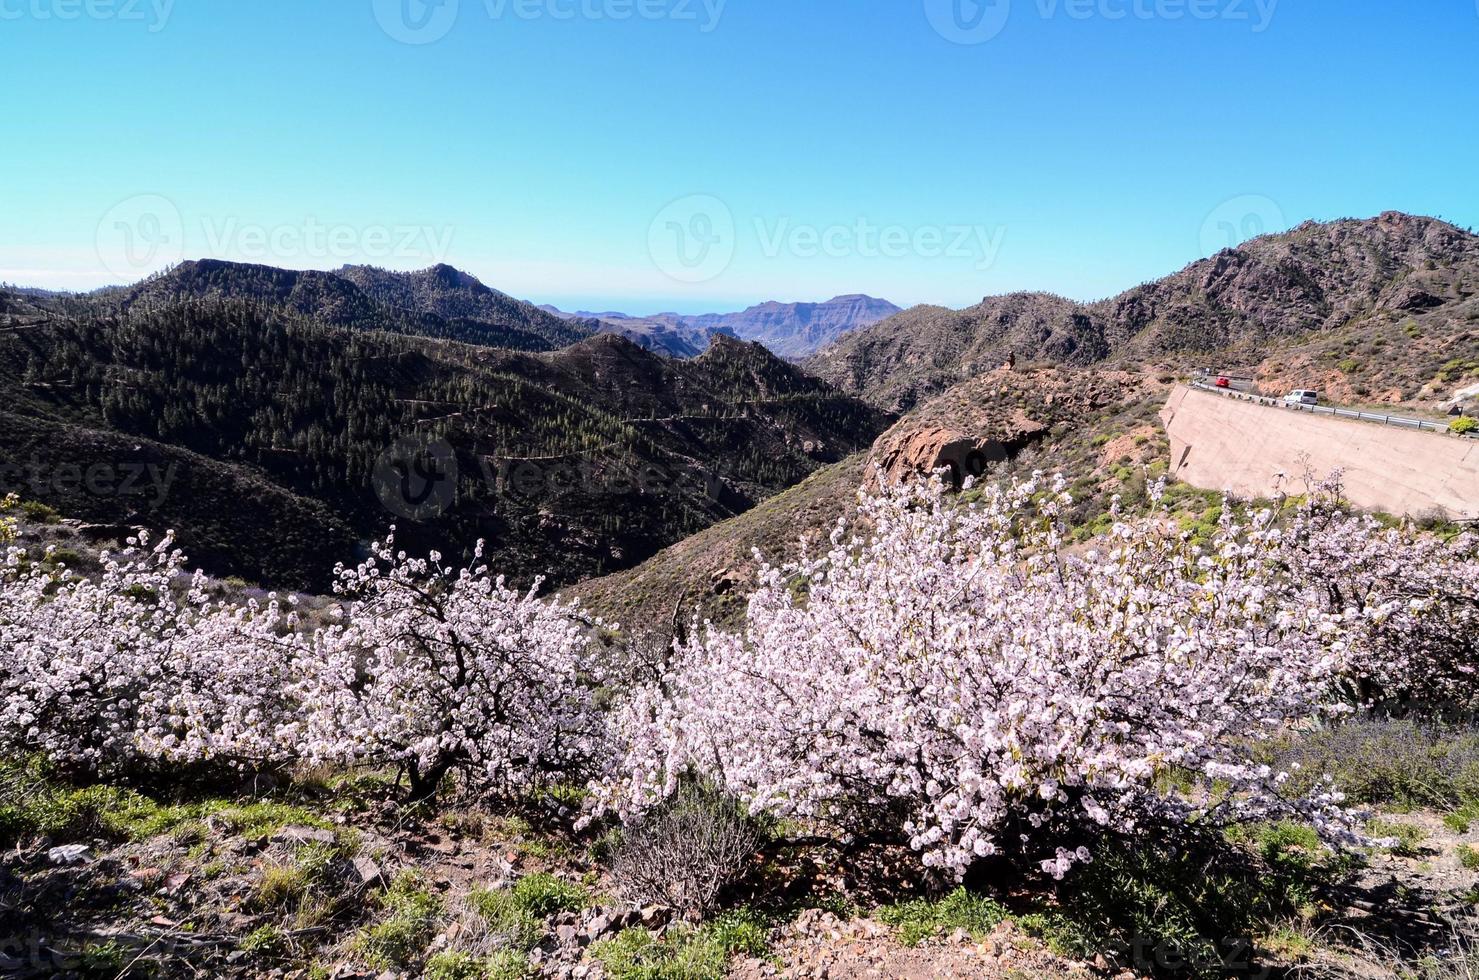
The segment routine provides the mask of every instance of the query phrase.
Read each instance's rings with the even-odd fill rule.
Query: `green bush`
[[[934,901],[919,899],[878,909],[877,918],[897,930],[901,942],[909,947],[917,945],[923,940],[962,929],[978,940],[982,938],[1007,917],[1005,909],[990,898],[973,894],[963,888],[958,888],[942,899]]]
[[[1479,420],[1466,416],[1454,419],[1449,426],[1449,430],[1454,433],[1461,434],[1472,432],[1479,428]]]
[[[567,882],[547,873],[540,872],[526,876],[518,881],[512,892],[514,902],[521,908],[538,917],[543,918],[561,911],[577,911],[589,904],[589,894],[580,886]]]
[[[1139,840],[1096,849],[1094,862],[1076,869],[1059,887],[1056,907],[1046,913],[1022,918],[1018,923],[1060,951],[1080,957],[1113,950],[1129,956],[1143,968],[1161,952],[1207,966],[1206,976],[1222,975],[1223,957],[1245,955],[1246,950],[1227,944],[1230,937],[1260,937],[1283,923],[1311,919],[1317,910],[1319,891],[1347,876],[1349,864],[1332,856],[1320,843],[1313,829],[1290,822],[1239,829],[1225,838],[1209,833]]]
[[[1421,846],[1428,838],[1428,832],[1412,824],[1388,820],[1377,819],[1369,822],[1366,829],[1373,838],[1390,839],[1396,842],[1388,847],[1392,854],[1407,857],[1416,857],[1421,851]]]
[[[522,980],[532,975],[527,959],[520,953],[505,949],[485,958],[478,958],[464,952],[443,952],[432,957],[427,964],[422,976],[428,980]]]
[[[735,955],[762,956],[766,952],[768,929],[763,921],[747,910],[741,909],[721,916],[701,927],[674,926],[660,940],[644,928],[628,928],[614,938],[592,945],[591,954],[605,969],[611,980],[718,980],[725,975],[730,958]]]
[[[510,891],[483,890],[474,892],[469,897],[469,904],[484,920],[489,932],[510,948],[525,951],[531,950],[539,941],[544,931],[543,921],[518,904]]]
[[[290,824],[328,829],[330,825],[320,816],[302,807],[273,800],[259,800],[244,804],[228,799],[217,798],[177,804],[158,801],[132,789],[104,784],[75,787],[55,777],[39,757],[24,761],[0,761],[0,828],[0,846],[11,846],[24,838],[45,835],[60,843],[83,842],[97,838],[115,841],[144,841],[165,833],[198,834],[200,823],[207,817],[228,832],[251,838],[266,836]]]
[[[1443,815],[1443,819],[1446,826],[1458,834],[1467,834],[1472,824],[1479,821],[1479,803],[1469,803]]]
[[[21,513],[28,519],[34,522],[48,525],[58,523],[62,516],[53,508],[45,504],[35,501],[28,500],[21,503],[20,508]]]
[[[1479,734],[1465,729],[1420,724],[1411,720],[1368,716],[1289,737],[1264,748],[1265,760],[1275,769],[1290,773],[1289,791],[1304,794],[1318,786],[1327,773],[1351,803],[1407,809],[1425,807],[1446,811],[1479,797]]]

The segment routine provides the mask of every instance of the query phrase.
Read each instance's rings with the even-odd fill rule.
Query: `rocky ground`
[[[1070,955],[1029,916],[953,919],[926,903],[907,916],[865,891],[779,895],[772,885],[749,892],[764,914],[694,927],[662,908],[625,902],[600,858],[601,840],[575,835],[557,812],[543,822],[458,808],[438,816],[405,812],[389,801],[331,795],[314,802],[240,798],[163,804],[129,791],[97,788],[39,803],[31,786],[20,810],[0,808],[0,822],[34,810],[52,821],[0,855],[0,977],[79,977],[211,976],[296,978],[427,977],[695,978],[728,975],[743,978],[1054,978],[1194,975],[1144,962],[1138,972],[1126,954]],[[1475,907],[1479,828],[1422,812],[1389,816],[1377,828],[1397,842],[1365,856],[1338,885],[1322,892],[1308,918],[1259,939],[1272,963],[1303,976],[1399,977],[1394,949],[1411,946],[1441,957]],[[816,879],[835,884],[853,876],[822,869]]]

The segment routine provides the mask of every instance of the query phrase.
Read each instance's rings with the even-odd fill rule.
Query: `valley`
[[[847,329],[800,362],[721,323],[558,314],[503,294],[448,266],[408,274],[355,266],[321,274],[205,261],[91,295],[0,289],[0,539],[0,686],[0,905],[29,931],[0,961],[86,976],[189,969],[237,977],[692,978],[787,976],[1183,977],[1163,961],[1197,957],[1217,968],[1406,980],[1441,957],[1472,905],[1479,840],[1472,727],[1437,711],[1471,711],[1475,632],[1472,437],[1442,427],[1472,418],[1479,363],[1479,238],[1435,220],[1391,214],[1267,235],[1097,305],[1017,293],[960,312],[921,306]],[[1399,453],[1381,427],[1187,390],[1212,365],[1267,393],[1304,387],[1442,420]],[[1217,483],[1288,458],[1351,472],[1348,495],[1324,473],[1227,503]],[[1398,457],[1443,465],[1386,487]],[[1459,509],[1369,506],[1419,493]],[[1324,792],[1328,772],[1355,809]]]

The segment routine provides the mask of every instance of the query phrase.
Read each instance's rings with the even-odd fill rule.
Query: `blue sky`
[[[404,269],[446,260],[515,295],[572,308],[703,311],[856,292],[960,307],[1009,289],[1045,289],[1089,300],[1159,276],[1251,232],[1396,208],[1479,226],[1479,0],[926,0],[444,0],[429,8],[419,0],[0,0],[0,81],[7,96],[0,170],[0,280],[71,289],[136,278],[176,258],[214,256],[313,269],[363,261]]]

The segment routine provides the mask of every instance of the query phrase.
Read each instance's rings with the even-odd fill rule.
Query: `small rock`
[[[585,937],[592,941],[597,940],[612,930],[614,925],[613,919],[605,913],[598,913],[586,926],[584,932]]]
[[[578,936],[578,931],[574,925],[560,925],[556,930],[556,936],[560,945],[565,946],[573,945],[576,941]]]
[[[315,828],[296,826],[289,826],[281,829],[271,836],[271,842],[297,844],[309,843],[332,844],[336,841],[335,835],[332,831]]]
[[[87,845],[79,844],[70,844],[50,848],[47,852],[47,857],[52,863],[66,866],[90,864],[93,859],[91,850]]]
[[[375,886],[384,882],[384,872],[375,861],[364,855],[355,857],[352,863],[355,872],[362,886],[367,887]]]

